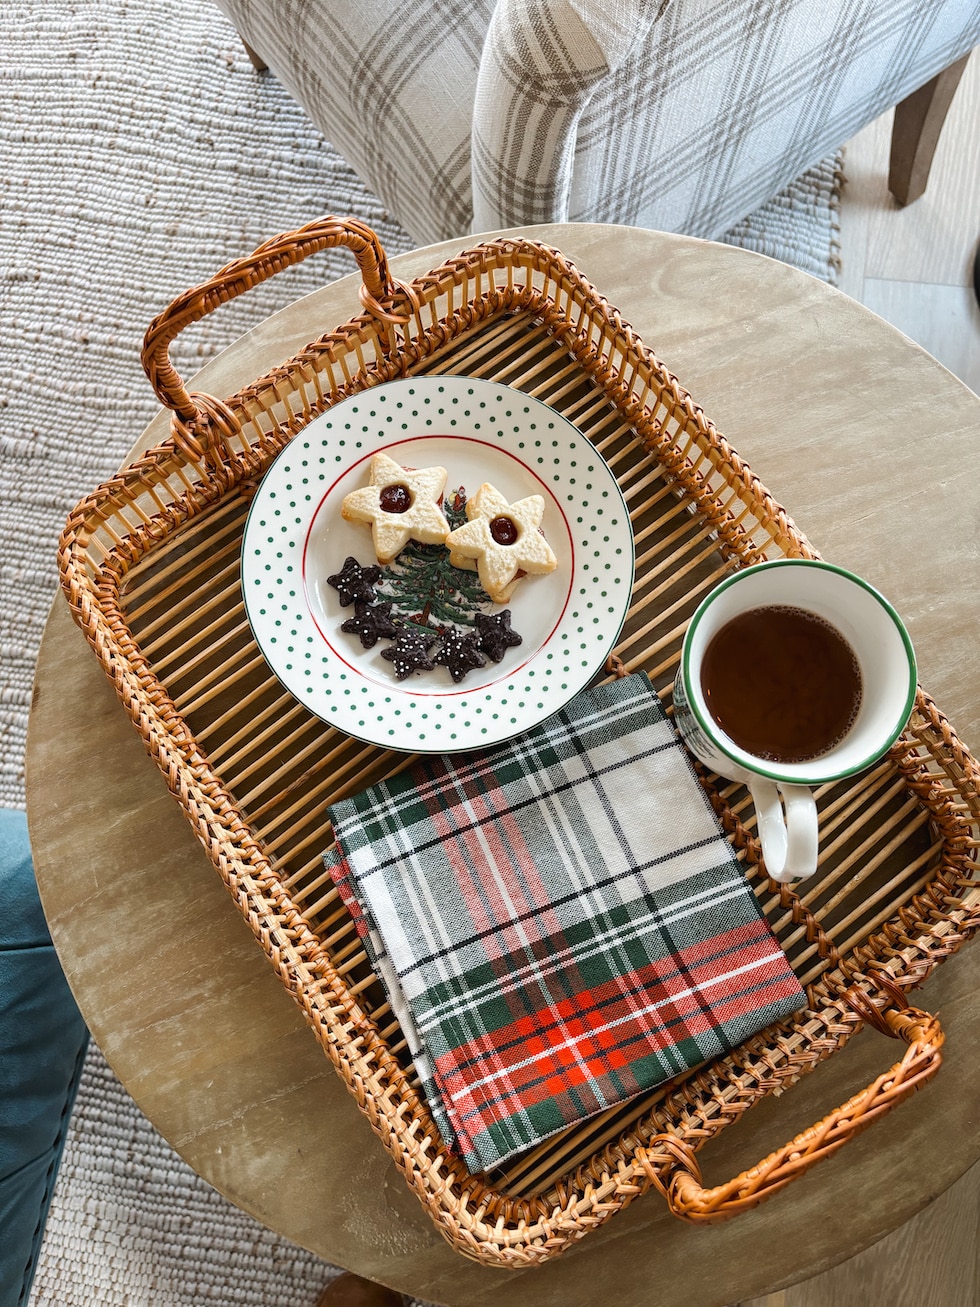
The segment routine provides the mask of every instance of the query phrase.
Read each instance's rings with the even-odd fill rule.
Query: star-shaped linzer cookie
[[[467,502],[466,511],[470,520],[450,533],[445,542],[450,551],[450,562],[457,567],[476,568],[483,588],[496,604],[507,604],[522,574],[548,574],[557,567],[557,558],[540,529],[544,508],[544,498],[534,494],[510,504],[491,483],[484,483]]]
[[[474,618],[475,626],[481,652],[498,664],[508,648],[518,646],[522,643],[522,636],[511,628],[511,609],[505,609],[495,614],[477,613]]]
[[[375,598],[374,585],[381,579],[381,568],[374,564],[363,568],[353,556],[348,556],[339,572],[327,577],[327,582],[338,591],[340,604],[345,607],[353,603],[372,603]]]
[[[437,665],[446,667],[455,683],[460,682],[469,670],[486,666],[486,658],[480,648],[478,631],[449,626],[442,634],[440,647],[433,657],[433,662]]]
[[[450,529],[440,504],[447,477],[446,469],[439,467],[416,469],[404,468],[382,451],[371,458],[369,484],[346,495],[340,505],[344,520],[363,522],[370,525],[377,559],[383,565],[392,562],[411,539],[428,544],[440,544],[445,541]]]
[[[392,643],[381,651],[381,657],[392,663],[396,679],[403,680],[414,671],[432,671],[435,665],[429,655],[429,650],[435,642],[435,635],[416,628],[403,630]]]

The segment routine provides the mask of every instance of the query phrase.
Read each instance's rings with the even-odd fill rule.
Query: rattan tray
[[[525,240],[499,239],[466,252],[408,286],[393,281],[375,234],[357,222],[329,218],[271,241],[174,302],[148,329],[143,362],[161,401],[173,411],[172,436],[84,500],[68,518],[59,553],[63,585],[73,613],[256,938],[377,1134],[444,1236],[462,1253],[492,1266],[527,1266],[559,1254],[654,1185],[687,1220],[721,1220],[763,1200],[888,1110],[938,1069],[942,1034],[934,1018],[907,1004],[905,994],[974,933],[980,920],[976,857],[980,819],[977,765],[927,694],[920,691],[908,730],[886,759],[863,774],[820,791],[822,868],[799,894],[769,881],[760,867],[750,797],[742,787],[707,775],[703,780],[780,942],[807,991],[808,1009],[680,1080],[557,1136],[497,1174],[473,1177],[446,1151],[421,1100],[404,1043],[321,860],[326,805],[407,763],[328,728],[283,691],[250,638],[239,586],[239,547],[250,495],[277,451],[310,420],[344,396],[396,377],[426,372],[459,373],[509,383],[551,404],[591,439],[614,471],[630,508],[637,547],[633,601],[610,674],[644,667],[668,705],[685,624],[705,592],[731,569],[779,556],[817,554],[677,381],[559,252]],[[288,265],[336,244],[350,247],[362,272],[364,312],[234,396],[190,395],[169,360],[169,345],[184,327]],[[906,1041],[905,1055],[867,1088],[749,1171],[711,1190],[701,1186],[695,1153],[760,1099],[778,1093],[836,1052],[867,1021]]]

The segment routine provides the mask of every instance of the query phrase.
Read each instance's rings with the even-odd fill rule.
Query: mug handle
[[[775,782],[766,778],[754,777],[749,784],[757,815],[758,829],[767,873],[773,880],[783,883],[808,877],[814,873],[817,865],[818,825],[816,801],[809,787]]]

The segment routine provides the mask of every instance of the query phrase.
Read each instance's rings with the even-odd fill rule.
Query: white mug
[[[717,585],[696,610],[686,633],[674,691],[675,723],[685,743],[711,772],[747,784],[753,797],[766,872],[781,883],[808,877],[817,869],[818,813],[811,787],[856,774],[885,754],[908,723],[916,693],[917,677],[915,655],[906,629],[889,602],[865,581],[837,566],[816,560],[782,559],[745,568]],[[734,618],[767,606],[802,609],[834,627],[851,647],[860,672],[860,703],[853,720],[841,738],[826,751],[804,761],[777,762],[741,747],[722,729],[708,705],[701,674],[705,653],[713,637]],[[805,696],[807,686],[800,684],[798,693]]]

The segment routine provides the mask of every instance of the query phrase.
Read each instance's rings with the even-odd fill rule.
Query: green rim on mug
[[[684,638],[681,660],[684,685],[689,687],[692,683],[690,662],[692,645],[699,625],[719,595],[744,579],[750,573],[779,568],[817,568],[840,575],[872,596],[891,620],[903,644],[908,662],[908,685],[903,707],[885,738],[866,756],[842,769],[813,776],[768,766],[761,760],[746,752],[728,747],[715,722],[703,712],[694,694],[686,693],[687,706],[705,734],[719,751],[745,770],[778,782],[813,786],[843,779],[856,774],[879,759],[899,737],[909,721],[917,692],[917,663],[910,637],[896,610],[878,590],[859,576],[842,567],[821,560],[788,558],[768,561],[739,570],[716,585],[695,611]]]

